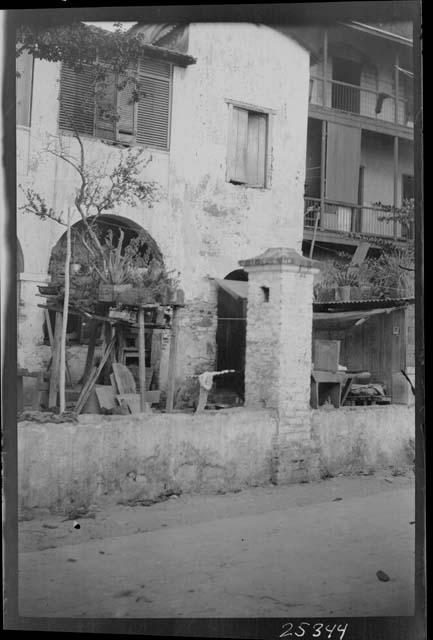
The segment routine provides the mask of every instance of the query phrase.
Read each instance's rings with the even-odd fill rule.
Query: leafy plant
[[[335,261],[325,263],[322,273],[322,279],[320,284],[324,287],[329,289],[341,286],[357,286],[359,283],[359,272],[358,268],[352,266],[349,262],[334,260]]]

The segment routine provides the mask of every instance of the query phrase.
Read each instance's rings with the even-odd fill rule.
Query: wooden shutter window
[[[94,78],[92,69],[89,67],[84,69],[81,73],[75,72],[72,68],[62,63],[60,82],[60,96],[59,127],[64,130],[71,131],[75,129],[81,134],[94,135],[94,114],[95,108],[94,85]]]
[[[135,115],[136,107],[133,97],[134,86],[133,86],[132,82],[128,82],[123,89],[118,89],[117,100],[117,112],[118,116],[117,129],[117,139],[122,142],[133,142],[135,135]]]
[[[100,138],[128,143],[134,142],[159,149],[169,150],[169,132],[172,71],[170,64],[162,61],[141,58],[136,69],[139,91],[139,100],[137,104],[133,99],[134,83],[130,81],[121,90],[117,86],[122,84],[122,78],[118,81],[112,73],[94,91],[94,76],[90,67],[78,74],[71,68],[63,64],[61,72],[59,128],[71,131],[75,129],[80,133],[96,136]]]
[[[116,140],[116,98],[117,94],[116,83],[116,79],[114,73],[107,73],[103,82],[99,83],[96,88],[95,130],[96,137],[112,140]]]
[[[168,149],[169,139],[169,109],[170,87],[168,82],[154,78],[140,76],[139,82],[140,88],[140,95],[137,112],[137,142],[146,145],[164,150]]]
[[[24,51],[16,61],[16,71],[19,74],[16,79],[16,124],[29,127],[31,119],[31,105],[33,78],[33,56],[26,51]]]
[[[249,111],[243,108],[232,106],[232,120],[231,133],[229,141],[228,168],[228,180],[234,183],[257,187],[266,187],[266,162],[267,140],[267,128],[268,116],[264,113]]]
[[[267,115],[263,114],[250,112],[248,118],[248,136],[247,159],[247,181],[249,185],[261,187],[265,185],[266,144]]]

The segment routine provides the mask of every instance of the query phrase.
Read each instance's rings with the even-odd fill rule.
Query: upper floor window
[[[34,61],[32,55],[24,51],[16,61],[16,124],[29,127],[31,123],[31,111]]]
[[[227,181],[252,187],[259,187],[263,188],[269,186],[269,163],[268,158],[270,146],[270,111],[261,110],[242,106],[237,103],[229,103],[230,113],[230,125],[228,145]]]
[[[169,127],[172,79],[171,64],[157,60],[141,58],[133,72],[138,81],[137,85],[126,77],[109,72],[103,82],[95,83],[93,68],[87,67],[80,74],[63,63],[60,81],[60,101],[59,124],[60,129],[90,135],[102,139],[131,144],[140,144],[167,151],[169,147]],[[138,100],[133,96],[138,84]]]

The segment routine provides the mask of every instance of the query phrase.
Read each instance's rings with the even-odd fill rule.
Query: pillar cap
[[[299,254],[292,248],[278,247],[280,248],[270,248],[258,256],[252,258],[239,261],[239,265],[245,267],[249,267],[271,265],[291,265],[305,268],[320,269],[322,265],[319,261],[306,258]]]

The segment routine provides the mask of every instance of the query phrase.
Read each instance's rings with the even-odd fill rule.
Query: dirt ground
[[[33,519],[19,522],[19,603],[21,616],[166,618],[171,617],[268,617],[372,616],[413,615],[414,597],[414,475],[396,476],[384,472],[368,476],[338,477],[319,482],[288,486],[255,487],[236,493],[217,495],[184,495],[150,506],[95,505],[85,517],[68,520],[61,516],[38,514]],[[376,575],[379,570],[386,573],[390,580],[380,581]]]

